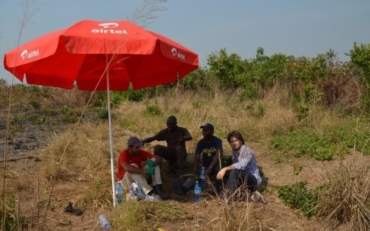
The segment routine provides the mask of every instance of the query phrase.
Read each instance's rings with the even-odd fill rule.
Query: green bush
[[[148,105],[146,108],[146,109],[145,113],[149,115],[154,116],[162,115],[162,112],[160,108],[156,105]]]
[[[280,132],[276,133],[272,139],[270,140],[269,147],[278,151],[277,155],[283,153],[287,153],[291,154],[296,157],[300,157],[305,155],[309,155],[317,160],[331,160],[334,155],[343,156],[350,151],[344,147],[344,143],[342,140],[332,138],[336,135],[327,130],[323,132],[323,135],[318,135],[314,130],[304,129],[295,131],[289,132]]]
[[[291,185],[286,185],[278,187],[278,193],[279,197],[283,199],[284,204],[292,208],[301,209],[307,217],[312,218],[316,216],[318,212],[317,207],[319,191],[322,190],[323,186],[310,190],[307,189],[307,182],[298,182]]]
[[[108,111],[106,107],[100,107],[96,109],[96,111],[98,115],[99,118],[102,119],[108,119],[109,113],[108,115]]]

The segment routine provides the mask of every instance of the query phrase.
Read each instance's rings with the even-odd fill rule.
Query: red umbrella
[[[122,91],[128,90],[131,82],[133,89],[150,87],[174,82],[182,78],[190,72],[199,67],[198,55],[185,47],[162,35],[144,29],[129,21],[103,21],[83,20],[65,29],[55,31],[39,37],[8,52],[4,56],[4,67],[21,81],[25,79],[28,84],[56,87],[70,89],[76,84],[79,90],[107,90],[108,105],[110,105],[109,90]],[[113,200],[114,196],[113,153],[110,109],[108,106],[111,163]]]

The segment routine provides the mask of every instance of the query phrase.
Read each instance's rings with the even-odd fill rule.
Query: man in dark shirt
[[[179,180],[173,180],[173,188],[178,195],[185,195],[185,193],[194,187],[195,181],[199,178],[199,174],[202,167],[204,167],[206,174],[210,181],[208,182],[214,181],[214,186],[216,191],[219,192],[220,190],[221,182],[216,180],[216,175],[220,169],[220,161],[222,157],[223,149],[222,144],[222,140],[214,135],[214,127],[211,123],[207,123],[199,127],[202,129],[203,137],[202,139],[198,141],[195,153],[193,165],[193,173],[195,177],[189,177],[182,186]]]
[[[168,147],[161,145],[156,145],[154,148],[154,154],[163,158],[168,161],[172,164],[176,164],[176,168],[178,173],[182,174],[184,172],[186,156],[187,156],[186,149],[185,141],[189,141],[193,139],[189,132],[186,128],[177,126],[177,120],[175,116],[169,116],[166,121],[167,128],[163,129],[153,136],[142,140],[142,143],[149,143],[155,140],[160,141],[166,141]]]

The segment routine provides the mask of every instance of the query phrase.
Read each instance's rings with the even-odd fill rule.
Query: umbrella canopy
[[[88,20],[83,20],[68,28],[52,32],[37,38],[6,53],[4,59],[4,68],[12,73],[22,82],[25,77],[28,84],[57,87],[71,89],[76,82],[78,90],[107,90],[107,82],[100,77],[106,78],[105,71],[109,74],[110,90],[123,91],[128,89],[131,82],[134,89],[137,89],[170,83],[180,79],[190,72],[198,68],[198,55],[185,47],[162,35],[144,29],[129,21],[117,21],[103,22]]]
[[[83,20],[67,28],[51,32],[22,45],[4,54],[4,67],[22,82],[26,80],[28,84],[72,89],[75,84],[79,90],[106,90],[108,103],[110,106],[109,90],[121,91],[129,90],[130,83],[134,89],[138,89],[170,83],[178,80],[199,67],[198,55],[180,44],[162,35],[144,29],[129,21],[103,21]],[[110,108],[108,106],[111,169],[112,181],[113,204],[116,205],[114,185],[114,168],[111,120]]]

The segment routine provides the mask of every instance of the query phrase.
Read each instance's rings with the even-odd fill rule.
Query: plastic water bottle
[[[195,202],[198,203],[200,202],[200,197],[202,189],[201,188],[198,181],[197,180],[194,188]]]
[[[133,197],[137,197],[139,199],[144,199],[145,197],[145,195],[142,189],[138,183],[137,182],[133,182],[132,184],[131,182],[130,189],[130,195]]]
[[[118,204],[122,203],[123,199],[123,188],[121,182],[117,182],[115,191],[116,197],[116,201],[117,199]]]
[[[110,224],[108,220],[106,218],[104,214],[99,214],[99,216],[98,216],[101,226],[104,230],[108,230],[110,228]]]
[[[205,189],[206,185],[206,178],[205,167],[202,167],[201,171],[200,172],[200,185],[202,189]]]
[[[203,182],[204,181],[206,180],[205,167],[202,167],[200,174],[200,178]]]
[[[130,184],[130,196],[134,197],[135,196],[136,196],[137,187],[137,183],[135,182],[134,182]]]
[[[151,195],[146,195],[145,198],[145,200],[153,202],[159,202],[158,199]]]

